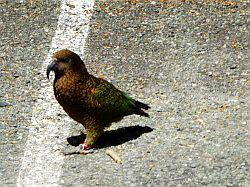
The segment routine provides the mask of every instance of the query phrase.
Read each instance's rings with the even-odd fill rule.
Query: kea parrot
[[[125,116],[134,114],[147,117],[150,117],[143,109],[147,110],[151,107],[148,105],[133,99],[125,93],[121,91],[107,81],[101,78],[98,78],[88,73],[84,63],[77,54],[67,49],[56,51],[53,55],[51,63],[47,67],[47,77],[49,80],[49,75],[52,70],[55,74],[53,85],[54,93],[56,99],[70,117],[84,126],[86,130],[86,138],[79,146],[81,151],[86,152],[92,148],[94,144],[104,131],[105,128],[110,126],[112,122],[118,122]]]

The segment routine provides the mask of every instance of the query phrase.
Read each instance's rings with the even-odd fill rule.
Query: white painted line
[[[63,148],[63,143],[66,139],[69,133],[71,120],[66,115],[60,116],[57,115],[64,113],[59,105],[55,100],[52,85],[52,81],[49,82],[46,78],[45,74],[47,65],[51,59],[52,54],[59,49],[67,48],[81,55],[84,54],[85,41],[87,37],[89,28],[89,21],[91,17],[94,4],[94,0],[62,0],[61,5],[61,11],[58,22],[57,29],[54,37],[52,40],[51,48],[45,62],[42,67],[42,72],[44,72],[44,76],[42,82],[41,89],[39,90],[38,99],[33,111],[29,133],[19,174],[17,181],[17,186],[58,186],[59,181],[64,160],[64,155],[60,152]]]

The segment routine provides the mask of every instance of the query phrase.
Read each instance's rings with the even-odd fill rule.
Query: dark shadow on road
[[[151,132],[153,129],[147,126],[128,126],[130,127],[125,127],[117,129],[118,130],[105,131],[104,133],[98,140],[94,146],[94,148],[103,148],[113,146],[120,145],[126,142],[136,139],[142,135],[142,134]],[[77,146],[82,142],[85,140],[86,136],[85,134],[83,134],[76,136],[72,136],[68,138],[67,139],[68,143],[73,146]]]

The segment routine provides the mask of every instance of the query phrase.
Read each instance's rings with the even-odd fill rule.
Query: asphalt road
[[[249,119],[248,115],[249,105],[249,42],[249,1],[173,1],[147,2],[135,0],[125,2],[101,1],[95,2],[90,28],[85,48],[84,60],[89,71],[97,76],[101,76],[139,100],[151,105],[150,118],[131,116],[112,126],[102,138],[93,155],[71,154],[65,156],[60,178],[58,184],[62,186],[215,186],[250,186],[249,169]],[[19,172],[31,121],[41,83],[41,78],[45,72],[41,72],[41,66],[50,49],[51,40],[54,35],[60,10],[60,1],[29,1],[22,3],[7,1],[0,1],[0,83],[1,87],[0,94],[0,185],[15,186]],[[81,134],[83,129],[81,125],[71,122],[70,140]],[[117,164],[104,152],[108,149],[113,149],[122,160],[122,164]],[[65,140],[63,151],[69,151],[75,148]],[[11,106],[5,106],[6,102]]]

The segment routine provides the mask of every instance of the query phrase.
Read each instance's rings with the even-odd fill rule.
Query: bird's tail
[[[135,109],[135,114],[141,115],[142,116],[149,117],[149,114],[142,110],[143,109],[147,110],[151,107],[149,106],[148,105],[138,101],[135,101],[134,103],[136,108]]]

